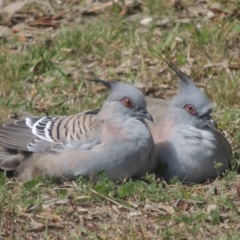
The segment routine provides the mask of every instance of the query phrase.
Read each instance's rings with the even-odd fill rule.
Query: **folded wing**
[[[65,151],[67,149],[91,149],[96,144],[100,142],[100,138],[101,122],[97,119],[96,115],[98,111],[91,111],[69,116],[43,117],[31,117],[0,126],[0,145],[3,147],[20,151],[35,152],[44,152],[50,154],[52,154]]]

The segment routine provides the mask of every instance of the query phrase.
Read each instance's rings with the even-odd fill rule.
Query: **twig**
[[[134,209],[127,207],[121,204],[114,200],[103,195],[92,189],[90,189],[90,191],[107,200],[117,205],[129,210],[134,211],[136,211]]]

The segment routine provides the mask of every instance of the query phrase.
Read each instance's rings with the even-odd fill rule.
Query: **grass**
[[[81,178],[60,185],[53,180],[38,178],[23,184],[7,178],[4,173],[0,173],[0,239],[26,239],[30,238],[45,239],[239,239],[240,200],[240,188],[237,168],[239,157],[240,124],[239,97],[239,68],[227,68],[225,64],[239,67],[239,24],[236,14],[225,16],[218,14],[211,20],[207,19],[205,14],[196,14],[192,8],[192,1],[183,1],[173,6],[170,1],[147,0],[139,7],[129,8],[125,16],[121,16],[122,7],[115,5],[95,15],[85,16],[77,22],[54,29],[35,28],[39,31],[21,42],[18,34],[0,39],[0,64],[1,68],[0,83],[0,112],[2,121],[20,111],[26,111],[38,115],[61,115],[75,113],[99,107],[108,94],[93,84],[82,80],[92,75],[100,76],[105,79],[117,79],[134,84],[143,84],[148,87],[154,86],[156,90],[161,92],[161,97],[169,97],[176,93],[176,76],[170,71],[165,69],[165,65],[154,51],[159,52],[179,66],[191,71],[191,78],[202,87],[216,106],[214,117],[217,121],[219,128],[232,144],[234,152],[234,167],[213,182],[195,185],[183,185],[175,178],[170,185],[150,175],[141,180],[131,180],[121,184],[108,181],[105,176],[95,185]],[[75,1],[66,1],[63,8],[51,1],[56,11],[69,10],[69,15],[80,17],[74,14]],[[221,1],[223,8],[231,13],[240,9],[238,1]],[[140,25],[140,21],[150,15],[154,20],[147,26]],[[25,11],[31,11],[36,5],[27,5]],[[212,2],[208,1],[207,6],[211,6]],[[199,3],[200,9],[206,9]]]

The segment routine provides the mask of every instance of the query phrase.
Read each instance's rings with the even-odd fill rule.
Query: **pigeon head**
[[[101,113],[105,112],[105,108],[113,117],[119,116],[124,117],[133,117],[137,118],[141,120],[145,118],[151,121],[153,121],[152,117],[148,112],[146,108],[146,101],[144,96],[140,90],[128,84],[123,83],[119,82],[111,82],[100,79],[95,79],[91,81],[98,82],[99,82],[108,87],[111,91],[111,92],[101,109]],[[100,115],[103,116],[103,114]]]
[[[210,115],[213,109],[213,105],[208,98],[185,74],[172,63],[165,60],[169,67],[175,71],[179,78],[179,88],[180,90],[178,94],[172,99],[171,104],[170,110],[174,117],[176,121],[182,123],[186,122],[191,125],[196,127],[200,127],[209,124],[216,127],[216,124]]]

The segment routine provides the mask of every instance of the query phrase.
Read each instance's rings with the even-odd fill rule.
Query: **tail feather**
[[[27,145],[29,141],[33,140],[33,135],[30,128],[26,125],[25,120],[20,121],[0,126],[0,145],[7,148],[20,150],[23,151],[28,151]]]

